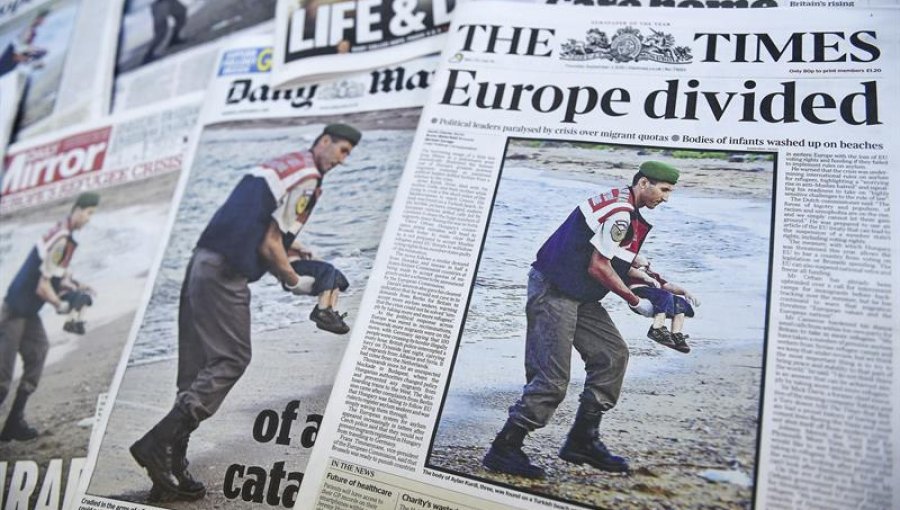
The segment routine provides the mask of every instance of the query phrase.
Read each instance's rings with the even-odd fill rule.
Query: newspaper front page
[[[277,5],[273,70],[274,84],[279,85],[334,77],[343,73],[360,71],[379,67],[440,51],[457,0],[375,0],[355,1],[279,0]]]
[[[0,482],[6,509],[71,509],[91,437],[99,396],[106,392],[112,380],[163,235],[161,227],[168,215],[188,137],[199,113],[201,98],[196,96],[147,111],[137,111],[12,145],[5,159],[0,202],[0,324]]]
[[[267,65],[272,38],[235,39],[222,51],[207,96],[202,123],[160,269],[134,335],[121,379],[111,390],[109,414],[98,450],[90,454],[80,508],[108,508],[112,506],[182,508],[300,506],[297,494],[350,329],[356,322],[358,307],[437,62],[436,57],[423,58],[334,81],[275,89]],[[179,455],[187,458],[191,475],[200,485],[178,484],[174,491],[157,486],[137,459],[150,447],[164,448],[172,438],[153,425],[171,415],[183,417],[189,441]],[[286,290],[296,276],[270,271],[281,276],[251,274],[235,253],[258,254],[265,245],[259,236],[276,227],[276,242],[292,272],[316,283],[294,294]]]
[[[897,148],[898,11],[844,10],[839,17],[798,9],[701,12],[644,9],[586,10],[480,2],[458,8],[397,198],[299,497],[317,509],[650,508],[897,508],[900,473],[897,439],[898,285]]]
[[[121,33],[116,60],[113,111],[123,111],[206,89],[209,79],[213,72],[221,45],[229,37],[240,34],[271,34],[276,0],[133,0],[128,2],[121,14]]]
[[[26,80],[13,136],[14,140],[21,140],[78,123],[98,118],[108,112],[112,83],[113,59],[121,0],[5,0],[0,7],[0,76],[16,71],[24,75]]]

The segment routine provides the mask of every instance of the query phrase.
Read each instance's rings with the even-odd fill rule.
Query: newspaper
[[[19,140],[100,117],[108,112],[112,85],[113,55],[118,28],[118,15],[122,0],[4,0],[0,6],[0,77],[15,70],[27,76],[13,138]]]
[[[17,72],[10,72],[0,77],[0,158],[4,157],[9,140],[10,135],[15,118],[25,79],[25,76]]]
[[[226,505],[293,507],[331,386],[347,340],[346,329],[356,323],[357,310],[437,61],[423,58],[332,81],[275,89],[266,62],[271,50],[271,37],[234,38],[222,51],[206,97],[201,129],[186,167],[190,169],[169,234],[162,265],[133,336],[121,378],[110,390],[110,407],[98,449],[89,455],[79,508],[144,507],[208,508]],[[265,205],[266,198],[250,200],[250,186],[281,186],[274,169],[298,183],[278,204],[274,216],[295,239],[277,247],[290,258],[291,270],[322,283],[295,296],[276,277],[265,275],[247,287],[244,265],[218,262],[247,244],[254,255],[263,245],[245,225]],[[169,439],[147,431],[172,412],[193,424],[185,453],[195,484],[179,484],[181,492],[157,488],[133,456],[133,449],[162,444]],[[209,274],[216,285],[230,285],[227,295],[235,307],[207,308],[218,299],[211,294],[195,299],[204,288],[202,272],[211,264],[226,266]],[[214,404],[207,404],[202,374],[214,374],[221,385]],[[363,133],[356,146],[329,129],[347,130],[346,124]],[[243,233],[232,244],[209,246],[229,236],[229,232]],[[227,231],[210,238],[223,217],[229,218]],[[326,149],[331,146],[350,152],[334,159]],[[218,352],[214,360],[197,353],[200,347]],[[263,227],[272,221],[269,208],[262,217]],[[220,337],[229,337],[229,344],[214,346]],[[206,336],[209,327],[221,332],[219,336]],[[232,217],[234,200],[243,200]],[[267,187],[263,196],[279,198]],[[189,399],[202,398],[202,408]],[[286,286],[296,283],[283,277]]]
[[[898,7],[896,0],[534,0],[535,2],[550,5],[568,5],[580,7],[636,7],[694,9],[735,9],[784,7],[842,9],[856,7]]]
[[[457,0],[376,0],[356,1],[278,0],[275,25],[275,42],[273,60],[273,81],[277,86],[338,76],[345,73],[377,68],[440,51]]]
[[[126,3],[121,19],[121,35],[117,54],[113,110],[119,112],[206,89],[209,78],[213,72],[220,47],[229,37],[242,34],[271,33],[275,9],[275,0],[133,0]]]
[[[637,9],[588,10],[478,2],[458,8],[376,261],[298,498],[316,509],[653,508],[900,508],[900,457],[897,453],[898,272],[897,155],[898,11],[843,10],[836,16],[809,9],[696,11]]]
[[[197,95],[150,110],[139,110],[12,145],[5,159],[0,198],[0,290],[3,294],[0,327],[3,348],[0,357],[0,478],[7,508],[38,508],[62,510],[74,497],[92,433],[99,396],[109,388],[162,238],[160,226],[168,215],[188,137],[199,113],[202,99]],[[24,413],[17,414],[16,407],[24,405]]]

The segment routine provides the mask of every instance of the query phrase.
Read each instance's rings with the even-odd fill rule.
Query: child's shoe
[[[672,335],[664,325],[659,328],[654,328],[651,326],[647,334],[648,338],[660,344],[670,348],[675,349],[675,344],[673,340]]]
[[[337,334],[345,334],[349,332],[351,328],[343,321],[347,314],[340,314],[331,308],[321,309],[316,305],[311,313],[309,318],[315,323],[318,328],[327,331]]]
[[[74,319],[70,319],[64,323],[63,328],[64,331],[80,335],[84,335],[86,331],[84,321]]]
[[[688,353],[691,351],[691,347],[687,344],[685,340],[688,336],[679,332],[677,333],[671,333],[673,344],[672,348],[680,352],[684,353]]]

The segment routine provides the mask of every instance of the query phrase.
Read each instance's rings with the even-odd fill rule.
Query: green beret
[[[355,128],[347,124],[336,123],[325,126],[323,133],[345,139],[355,146],[360,141],[362,134]]]
[[[676,184],[679,177],[679,170],[671,165],[657,161],[644,161],[639,168],[639,172],[648,178],[657,181],[666,182],[672,184]]]
[[[100,201],[100,195],[94,192],[84,192],[78,196],[75,202],[75,207],[83,208],[94,207],[98,206]]]

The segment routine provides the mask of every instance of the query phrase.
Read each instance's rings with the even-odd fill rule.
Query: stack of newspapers
[[[267,509],[367,510],[590,509],[900,509],[900,1],[880,0],[0,0],[0,465],[0,510]]]

